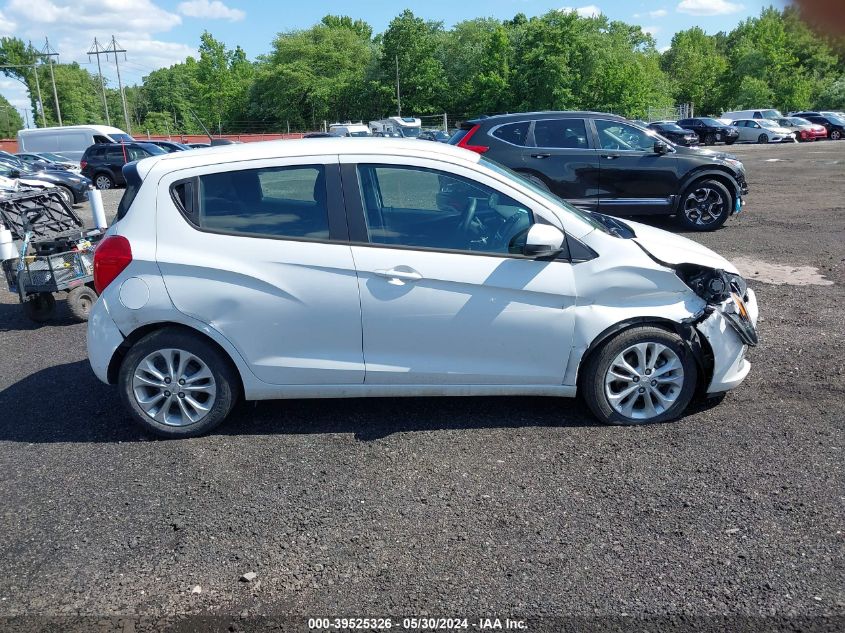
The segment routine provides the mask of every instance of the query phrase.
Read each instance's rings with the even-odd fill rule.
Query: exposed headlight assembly
[[[745,304],[747,293],[747,283],[741,276],[727,272],[723,270],[690,265],[678,266],[676,271],[679,277],[700,297],[708,303],[709,314],[715,309],[720,310],[724,317],[737,333],[745,344],[752,346],[756,346],[758,342],[758,335]]]

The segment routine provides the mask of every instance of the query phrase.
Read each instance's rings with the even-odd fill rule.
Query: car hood
[[[737,160],[737,157],[733,154],[727,152],[697,147],[678,147],[676,151],[680,154],[703,156],[706,156],[715,159],[722,159],[720,160],[728,159]]]
[[[694,264],[717,269],[721,269],[734,274],[739,274],[735,266],[725,258],[706,247],[694,241],[648,225],[636,222],[632,222],[626,219],[625,223],[633,229],[636,234],[634,241],[655,259],[664,264],[671,266],[683,264]]]

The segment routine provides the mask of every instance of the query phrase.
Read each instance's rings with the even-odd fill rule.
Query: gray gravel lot
[[[230,422],[210,437],[181,441],[150,441],[131,425],[114,390],[97,382],[86,363],[85,328],[64,314],[46,326],[28,323],[11,293],[0,292],[0,615],[170,615],[208,613],[234,618],[264,614],[312,616],[493,615],[505,616],[734,615],[759,617],[759,631],[778,618],[845,616],[845,564],[843,560],[843,439],[845,387],[845,141],[783,146],[733,146],[747,167],[752,192],[745,211],[719,231],[692,237],[750,268],[769,263],[813,267],[833,286],[751,282],[761,304],[761,345],[751,352],[751,377],[718,406],[696,410],[675,424],[622,428],[597,426],[580,402],[540,398],[390,399],[269,402],[241,405]],[[113,210],[121,192],[106,192],[106,202]],[[256,581],[238,581],[253,570]],[[675,230],[669,220],[653,223]]]

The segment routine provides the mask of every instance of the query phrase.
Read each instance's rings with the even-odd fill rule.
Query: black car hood
[[[706,156],[711,158],[724,160],[727,159],[737,160],[737,156],[726,152],[702,148],[704,147],[691,147],[677,146],[675,151],[679,154],[688,155]]]

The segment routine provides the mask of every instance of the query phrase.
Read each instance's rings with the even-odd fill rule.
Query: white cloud
[[[42,32],[52,32],[54,28],[70,29],[95,30],[103,35],[102,30],[113,30],[121,32],[156,32],[167,31],[181,23],[181,17],[159,7],[150,0],[77,0],[73,2],[50,0],[11,0],[6,7],[6,11],[17,18],[22,26],[29,25],[40,25]]]
[[[725,15],[739,12],[744,8],[743,5],[730,2],[726,0],[682,0],[677,7],[677,12],[698,16],[706,16]]]
[[[659,26],[655,26],[653,25],[651,26],[645,26],[641,27],[642,31],[651,35],[654,36],[661,30]]]
[[[602,12],[601,9],[595,5],[587,5],[582,7],[563,7],[559,10],[562,12],[575,12],[579,16],[585,18],[601,16]]]
[[[659,10],[650,11],[648,14],[649,17],[654,18],[660,18],[665,17],[668,13],[668,11],[664,9],[657,9]]]
[[[211,19],[225,19],[231,21],[239,21],[245,18],[245,12],[239,9],[230,8],[219,0],[192,0],[179,3],[177,10],[183,15],[191,17],[199,17]]]
[[[660,47],[658,48],[658,52],[662,54],[670,50],[671,46],[667,45],[667,46]]]
[[[6,36],[8,35],[12,35],[16,29],[17,25],[14,21],[10,20],[0,11],[0,35]]]

